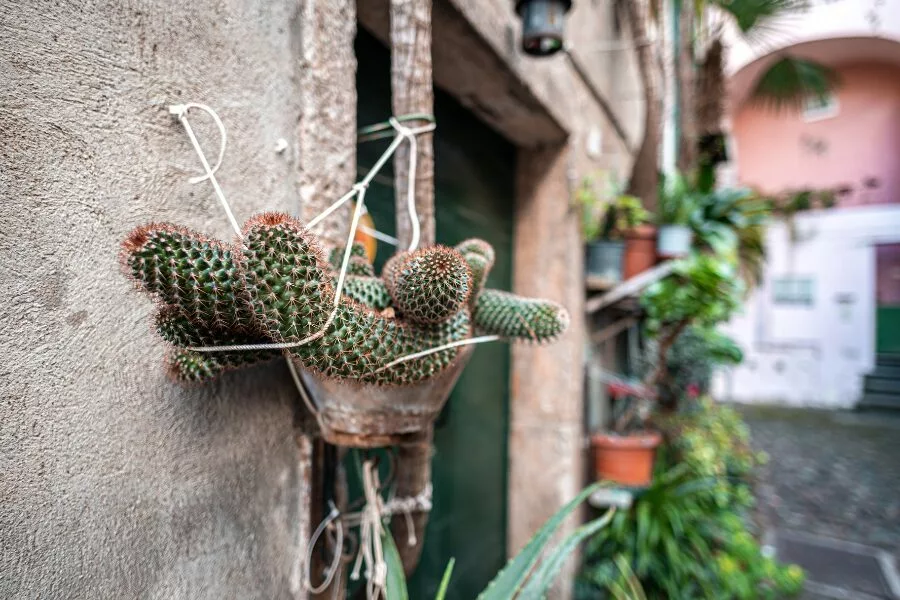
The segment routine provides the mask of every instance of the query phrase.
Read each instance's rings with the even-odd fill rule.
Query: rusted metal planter
[[[424,430],[434,422],[447,400],[458,378],[465,367],[473,349],[472,345],[460,349],[455,364],[436,377],[412,386],[380,386],[372,384],[360,384],[340,380],[326,379],[307,371],[295,360],[295,364],[318,412],[323,438],[329,443],[346,447],[367,448],[383,447],[402,443],[415,434]]]

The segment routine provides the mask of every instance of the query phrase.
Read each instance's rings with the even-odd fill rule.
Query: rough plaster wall
[[[215,106],[229,130],[229,146],[219,177],[240,220],[261,209],[298,210],[297,144],[278,155],[274,150],[278,138],[293,139],[304,99],[297,91],[298,3],[287,0],[195,0],[191,2],[0,2],[0,344],[4,355],[0,399],[0,598],[280,598],[300,596],[296,559],[307,535],[307,444],[294,442],[295,394],[283,365],[273,364],[226,376],[213,385],[186,389],[168,380],[162,370],[163,345],[151,333],[151,301],[134,291],[118,271],[118,242],[134,226],[152,220],[178,222],[228,240],[233,235],[207,184],[190,185],[199,163],[181,126],[164,111],[168,103],[198,101]],[[211,157],[218,139],[207,118],[190,116]]]

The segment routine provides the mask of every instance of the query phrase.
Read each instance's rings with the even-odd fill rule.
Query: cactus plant
[[[348,275],[367,276],[371,277],[375,275],[373,267],[368,258],[363,244],[355,241],[351,246],[351,254],[347,271]],[[336,247],[330,251],[328,261],[330,265],[335,271],[339,271],[341,268],[345,251],[345,247]]]
[[[386,283],[394,305],[405,318],[415,323],[426,324],[440,323],[459,311],[468,299],[472,287],[471,274],[468,267],[461,254],[455,250],[442,246],[434,246],[411,252],[403,252],[394,257],[389,268],[390,278]]]
[[[480,333],[496,335],[507,338],[518,338],[540,343],[554,340],[567,328],[569,316],[564,308],[555,302],[539,299],[525,298],[505,292],[494,290],[485,290],[477,297],[474,322],[476,328]]]
[[[470,309],[474,310],[477,299],[484,287],[489,273],[494,264],[495,256],[493,248],[485,240],[475,239],[469,239],[457,245],[456,249],[462,256],[469,267],[472,278],[472,292],[469,299]]]
[[[334,299],[343,250],[333,250],[327,262],[317,240],[300,222],[284,214],[264,213],[253,218],[244,226],[244,238],[233,247],[170,224],[153,224],[138,228],[123,243],[122,260],[126,273],[158,301],[157,329],[162,337],[176,348],[168,357],[169,370],[181,380],[202,381],[225,371],[280,356],[281,349],[236,349],[207,352],[197,347],[295,343],[286,350],[306,368],[325,377],[384,385],[409,385],[440,374],[454,362],[460,349],[453,347],[394,364],[400,358],[472,337],[473,324],[477,329],[511,338],[544,341],[553,339],[565,329],[569,317],[557,304],[481,289],[493,260],[493,249],[482,240],[468,240],[454,249],[438,246],[398,254],[387,263],[380,278],[370,275],[372,268],[359,247],[351,249],[351,264],[367,266],[345,276],[341,297]]]

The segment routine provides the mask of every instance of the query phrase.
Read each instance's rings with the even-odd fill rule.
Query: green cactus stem
[[[442,323],[421,325],[378,314],[343,297],[338,305],[335,316],[323,335],[316,337],[334,308],[331,276],[315,241],[295,219],[283,214],[268,213],[252,218],[245,228],[243,254],[239,261],[256,317],[266,331],[278,342],[296,342],[313,336],[312,341],[289,350],[303,365],[326,376],[385,384],[411,384],[439,373],[453,362],[458,352],[457,348],[445,350],[380,371],[382,367],[401,357],[469,337],[471,328],[468,311],[460,310]]]
[[[398,359],[470,338],[473,328],[505,337],[539,341],[552,340],[565,329],[569,317],[558,304],[481,289],[494,260],[492,247],[480,240],[467,240],[454,249],[438,246],[396,254],[385,267],[381,278],[374,277],[360,245],[353,245],[352,264],[366,266],[346,276],[338,304],[334,300],[340,251],[333,251],[328,262],[315,239],[300,222],[284,214],[266,213],[253,218],[244,227],[245,238],[233,248],[181,227],[153,224],[136,229],[123,243],[122,260],[126,273],[158,301],[157,327],[160,336],[175,347],[168,357],[169,370],[180,380],[201,381],[229,370],[280,356],[281,349],[198,351],[192,348],[301,342],[287,350],[306,368],[327,377],[386,385],[410,385],[437,375],[455,362],[460,348],[445,349],[386,368]]]
[[[566,310],[557,303],[546,300],[521,297],[510,293],[494,290],[484,290],[478,297],[474,314],[475,329],[480,333],[496,335],[506,338],[525,340],[539,343],[543,343],[555,340],[568,326],[569,316]]]
[[[167,224],[151,224],[136,229],[123,241],[121,260],[128,275],[143,289],[167,305],[178,306],[185,315],[200,323],[218,324],[223,328],[234,326],[249,328],[252,322],[252,312],[243,282],[237,273],[231,250],[224,245],[185,228]]]
[[[164,306],[158,313],[156,319],[157,331],[163,339],[176,346],[177,350],[167,356],[168,371],[177,379],[188,381],[200,381],[217,375],[227,370],[238,368],[273,359],[281,355],[279,350],[228,351],[220,352],[196,352],[187,349],[193,347],[225,346],[270,343],[268,339],[253,333],[244,332],[238,327],[224,328],[199,325],[184,315],[177,306]]]
[[[348,275],[345,279],[342,294],[348,298],[360,303],[367,307],[376,310],[383,310],[387,308],[391,305],[391,298],[385,285],[381,279],[376,277],[354,276]],[[337,277],[333,278],[332,284],[336,287],[337,283]]]
[[[351,256],[348,263],[347,274],[352,275],[372,277],[375,275],[374,268],[368,259],[364,246],[358,242],[354,242],[351,246]],[[335,247],[329,254],[329,264],[335,272],[340,272],[342,265],[345,247]]]
[[[438,323],[447,319],[461,309],[467,301],[471,290],[471,276],[468,266],[460,253],[453,249],[442,246],[431,246],[411,252],[402,253],[396,262],[392,259],[386,284],[392,298],[394,306],[404,318],[415,323],[424,324]]]
[[[469,300],[470,308],[474,311],[477,300],[485,286],[487,278],[495,260],[495,254],[493,249],[485,240],[475,239],[468,239],[458,244],[455,248],[463,257],[469,268],[472,275],[472,293]]]

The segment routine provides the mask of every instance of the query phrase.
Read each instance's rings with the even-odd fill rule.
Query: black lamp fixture
[[[523,22],[522,37],[522,50],[528,55],[540,57],[549,56],[563,49],[564,45],[564,35],[565,15],[572,7],[572,0],[516,0],[515,8]]]

